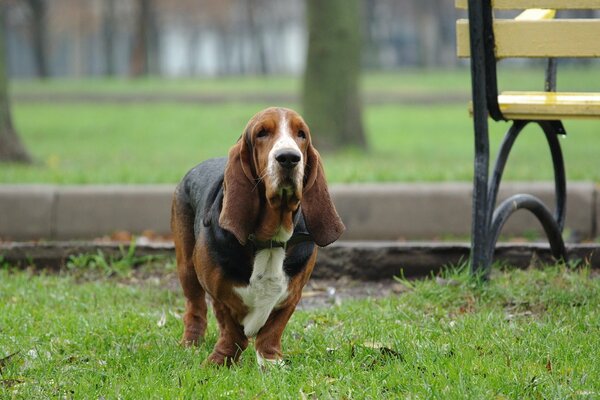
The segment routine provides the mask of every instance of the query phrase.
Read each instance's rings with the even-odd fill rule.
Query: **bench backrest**
[[[600,9],[600,0],[492,0],[492,9],[505,10],[527,10],[514,19],[494,19],[493,26],[493,32],[495,44],[495,55],[497,59],[513,57],[532,57],[572,58],[579,57],[600,57],[600,18],[582,18],[554,19],[555,10],[591,10]],[[469,21],[461,18],[457,23],[457,56],[470,57],[469,30]],[[456,0],[456,8],[468,9],[468,0]]]
[[[472,95],[473,114],[483,118],[488,115],[495,120],[523,119],[526,114],[531,119],[559,119],[563,117],[600,117],[600,102],[597,95],[592,96],[590,101],[576,100],[572,97],[559,103],[569,104],[567,112],[552,111],[551,105],[556,101],[543,101],[543,110],[532,110],[527,107],[530,97],[525,103],[514,96],[502,100],[499,104],[496,64],[497,60],[510,57],[519,58],[548,58],[548,66],[546,70],[545,88],[546,92],[554,92],[556,88],[556,65],[555,58],[600,57],[600,18],[582,18],[554,19],[557,10],[600,10],[600,0],[455,0],[457,7],[468,9],[469,19],[458,19],[457,24],[457,53],[459,57],[471,57]],[[494,18],[495,10],[526,10],[514,19]],[[518,105],[520,109],[516,110],[511,105]],[[591,100],[592,107],[587,107]],[[578,104],[569,105],[573,101]]]

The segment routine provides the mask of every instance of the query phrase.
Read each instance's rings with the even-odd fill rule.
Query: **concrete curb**
[[[161,235],[169,234],[170,206],[174,185],[96,185],[74,186],[46,185],[0,185],[0,240],[66,240],[95,238],[122,230],[138,234],[148,230]],[[342,240],[413,240],[452,237],[469,237],[471,221],[471,183],[424,183],[410,184],[384,183],[380,184],[361,184],[331,185],[330,190],[339,213],[347,226],[347,230]],[[568,185],[567,214],[565,232],[573,239],[594,238],[600,235],[600,196],[594,183],[576,182]],[[501,187],[499,200],[511,194],[526,191],[541,198],[551,205],[553,201],[553,185],[549,183],[506,183]],[[503,233],[509,235],[542,234],[539,223],[525,211],[519,211],[504,228]]]
[[[319,250],[317,264],[313,273],[313,278],[337,278],[346,277],[362,280],[376,280],[389,279],[395,276],[414,277],[427,276],[449,266],[459,266],[468,260],[470,248],[468,243],[444,243],[418,242],[404,243],[379,241],[373,242],[346,242],[342,241]],[[107,259],[118,259],[128,252],[128,243],[60,242],[45,243],[0,243],[0,254],[9,265],[23,268],[32,266],[38,269],[46,268],[56,270],[63,268],[68,261],[70,256],[82,254],[96,254],[100,251]],[[511,267],[524,268],[534,265],[554,263],[547,245],[532,244],[514,245],[498,245],[495,252],[495,260]],[[600,245],[596,244],[566,246],[569,260],[577,262],[581,261],[593,268],[600,268]],[[163,244],[135,245],[135,256],[174,257],[174,248],[172,242]]]

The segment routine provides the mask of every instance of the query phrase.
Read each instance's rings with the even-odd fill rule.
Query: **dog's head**
[[[249,121],[243,134],[236,144],[230,149],[228,162],[225,172],[225,194],[219,222],[221,227],[233,233],[241,244],[245,244],[250,234],[254,232],[260,213],[261,207],[269,207],[283,213],[296,211],[300,205],[309,232],[318,246],[325,246],[337,240],[344,230],[344,226],[340,219],[330,198],[319,154],[312,144],[310,130],[300,115],[293,110],[282,108],[268,108],[258,113]]]

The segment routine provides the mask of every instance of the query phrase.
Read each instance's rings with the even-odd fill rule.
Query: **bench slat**
[[[600,0],[493,0],[492,2],[493,8],[509,10],[516,9],[540,8],[559,9],[600,9]],[[468,9],[468,0],[455,0],[455,7],[461,9]]]
[[[575,119],[600,118],[600,93],[538,92],[503,92],[498,97],[498,102],[501,110],[504,116],[509,119],[547,120],[568,119]],[[469,106],[469,111],[472,115],[472,102]]]
[[[575,57],[600,57],[600,19],[561,19],[557,20],[494,20],[494,31],[496,47],[496,58],[502,58],[516,57],[533,58],[560,57],[570,58]],[[456,27],[457,41],[457,57],[470,57],[469,32],[468,19],[459,19]]]
[[[517,16],[515,20],[519,21],[528,20],[546,20],[553,19],[557,11],[553,9],[527,9]]]

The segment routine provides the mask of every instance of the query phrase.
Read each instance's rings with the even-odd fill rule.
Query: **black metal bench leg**
[[[471,40],[471,70],[475,151],[474,170],[472,216],[471,241],[471,273],[477,275],[482,271],[486,270],[490,262],[487,249],[489,225],[491,220],[491,212],[488,208],[487,196],[488,192],[489,156],[488,117],[489,113],[486,99],[487,95],[486,90],[485,52],[483,40]],[[470,23],[469,27],[471,38],[478,38],[484,37],[484,30],[483,17],[486,12],[491,12],[490,5],[479,1],[470,0],[468,10]]]
[[[554,171],[556,203],[554,217],[562,233],[564,226],[566,212],[566,177],[563,156],[559,141],[559,135],[566,135],[566,131],[561,121],[538,121],[538,123],[543,130],[545,134],[551,153]]]
[[[488,250],[488,240],[489,226],[491,219],[491,211],[489,207],[488,196],[489,152],[489,144],[487,120],[487,114],[484,117],[475,121],[475,156],[474,175],[471,242],[471,273],[477,275],[486,270],[491,262]]]
[[[518,194],[510,197],[503,201],[495,210],[490,228],[490,240],[489,257],[492,258],[496,243],[503,225],[514,212],[520,209],[525,209],[533,213],[541,223],[549,242],[553,257],[557,260],[566,260],[566,251],[562,236],[562,232],[553,215],[539,198],[528,194]],[[489,270],[484,273],[489,274]]]
[[[520,120],[518,121],[514,121],[507,132],[499,148],[494,168],[488,190],[488,206],[490,210],[494,210],[497,199],[498,192],[505,166],[514,143],[521,132],[530,121],[524,121]]]
[[[544,131],[551,153],[554,170],[555,184],[556,211],[553,216],[542,201],[534,196],[525,194],[515,195],[504,201],[498,206],[491,217],[486,234],[486,241],[483,245],[488,253],[482,258],[486,261],[477,271],[486,279],[493,257],[495,246],[502,228],[512,213],[519,209],[527,209],[535,215],[542,225],[550,243],[553,256],[557,259],[566,260],[566,252],[562,236],[566,207],[566,180],[562,153],[558,139],[558,134],[566,134],[561,121],[535,121]],[[486,212],[490,213],[494,209],[500,184],[505,166],[514,143],[522,130],[530,121],[514,121],[504,138],[499,150],[487,194]]]

